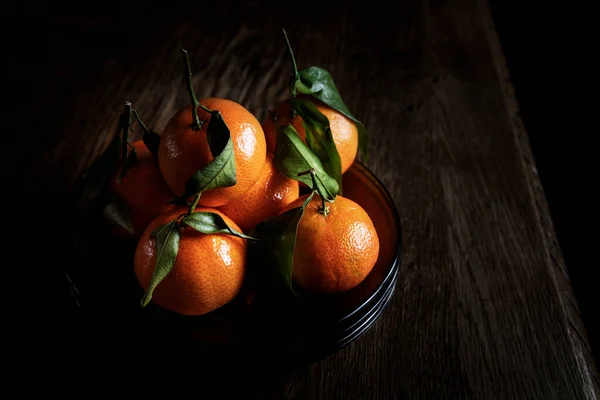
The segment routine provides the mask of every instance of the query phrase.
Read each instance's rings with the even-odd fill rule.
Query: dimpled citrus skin
[[[212,110],[220,111],[225,122],[230,131],[234,149],[237,183],[230,187],[220,188],[209,190],[203,193],[199,204],[211,207],[221,206],[242,195],[257,181],[263,169],[266,156],[266,144],[263,131],[260,124],[252,114],[242,106],[230,100],[217,98],[199,100],[201,104]],[[159,166],[165,180],[173,192],[178,195],[182,195],[187,181],[194,173],[208,164],[213,159],[207,139],[206,130],[210,123],[210,114],[200,108],[198,110],[200,120],[205,121],[199,131],[191,128],[193,119],[191,106],[187,106],[173,116],[166,126],[161,136],[159,151]]]
[[[243,283],[246,265],[246,243],[244,239],[224,234],[204,234],[184,225],[181,229],[178,254],[172,271],[161,281],[153,292],[152,301],[163,308],[184,315],[202,315],[221,307],[231,301],[239,292]],[[155,228],[172,220],[187,210],[179,207],[176,211],[162,215],[153,221],[144,232],[137,246],[134,261],[135,274],[142,288],[146,290],[151,280],[155,265],[156,251],[155,238],[150,239],[150,234]],[[218,211],[210,208],[196,208],[196,211],[209,211],[221,215],[229,226],[239,231],[239,227],[235,223]]]
[[[311,99],[318,109],[329,121],[332,136],[340,157],[341,162],[342,174],[350,168],[356,157],[358,149],[358,132],[355,123],[340,113],[315,99]],[[291,119],[291,105],[286,101],[278,104],[273,112],[269,114],[262,124],[266,139],[268,152],[274,153],[276,148],[277,129],[277,124],[285,126],[291,124],[298,133],[300,138],[305,141],[306,135],[301,118],[298,115]],[[276,115],[277,123],[273,119]]]
[[[175,197],[166,184],[161,174],[156,161],[143,142],[140,139],[132,144],[136,151],[137,159],[137,163],[128,170],[121,183],[117,183],[117,176],[114,176],[110,183],[111,188],[116,195],[126,204],[129,210],[135,234],[140,235],[151,221],[159,215],[172,209],[174,207],[166,204]]]
[[[332,203],[328,203],[329,213],[326,217],[320,211],[322,203],[320,197],[316,194],[305,209],[304,214],[298,226],[293,259],[292,279],[302,288],[313,292],[332,293],[348,290],[356,286],[365,279],[376,263],[379,252],[379,240],[371,219],[360,206],[351,200],[340,196]],[[301,197],[286,207],[282,212],[302,205],[307,196]]]
[[[267,154],[267,160],[261,176],[254,186],[239,199],[238,199],[218,208],[222,212],[238,224],[244,232],[248,232],[258,224],[270,217],[278,215],[281,210],[287,205],[299,197],[299,188],[298,181],[288,178],[275,169],[273,162],[273,154]]]

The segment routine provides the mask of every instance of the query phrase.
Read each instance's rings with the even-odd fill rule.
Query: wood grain
[[[355,342],[325,360],[271,376],[239,391],[240,398],[331,399],[597,399],[598,377],[573,295],[506,69],[487,4],[483,0],[433,1],[405,1],[397,5],[362,8],[334,2],[319,6],[319,14],[312,13],[312,2],[300,9],[268,2],[251,2],[244,8],[210,5],[194,8],[145,9],[138,21],[127,26],[128,16],[57,17],[48,23],[60,27],[71,42],[64,44],[59,36],[46,38],[66,54],[60,66],[61,79],[46,83],[45,93],[54,92],[55,100],[38,118],[52,118],[55,135],[43,136],[32,172],[45,177],[47,187],[68,189],[110,141],[122,103],[130,99],[149,125],[161,130],[172,114],[187,103],[179,54],[182,46],[190,52],[197,95],[227,97],[244,105],[261,120],[274,103],[285,96],[290,69],[280,31],[283,24],[288,31],[300,66],[319,65],[331,71],[348,107],[368,126],[371,157],[366,163],[391,192],[401,215],[406,252],[393,302],[372,329]],[[95,51],[85,48],[83,41],[95,37]],[[78,48],[77,58],[66,50]]]

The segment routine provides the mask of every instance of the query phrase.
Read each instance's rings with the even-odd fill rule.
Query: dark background
[[[491,1],[492,10],[532,148],[583,319],[597,358],[600,347],[599,331],[595,326],[596,306],[600,301],[594,277],[597,266],[597,203],[593,193],[597,184],[597,156],[593,143],[598,130],[594,119],[597,96],[595,89],[597,74],[591,64],[593,24],[585,23],[585,11],[545,4],[539,7],[514,1]],[[28,211],[38,210],[59,214],[69,208],[63,201],[68,183],[63,179],[69,167],[80,155],[72,154],[72,159],[61,160],[62,170],[46,170],[43,165],[52,157],[43,150],[60,139],[61,115],[70,112],[66,100],[77,86],[93,80],[99,69],[96,60],[110,58],[111,54],[122,54],[151,29],[154,21],[169,17],[169,8],[182,7],[183,3],[169,2],[169,7],[160,2],[138,1],[117,4],[103,3],[85,11],[40,1],[13,3],[2,11],[2,38],[4,53],[4,100],[3,119],[7,124],[2,152],[2,178],[6,189],[2,195],[5,207],[16,208],[14,200],[18,198],[21,204],[11,216],[21,222]],[[56,318],[60,315],[70,316],[73,308],[68,292],[52,290],[64,283],[63,277],[50,274],[44,265],[55,262],[56,244],[47,238],[37,243],[35,251],[31,252],[31,242],[20,235],[31,233],[30,227],[18,231],[18,243],[24,250],[18,262],[22,267],[35,263],[44,284],[19,304],[37,304],[43,299],[44,309]],[[316,3],[306,1],[298,12],[309,16]],[[207,2],[199,24],[210,18],[212,4]],[[56,234],[56,226],[36,226],[47,235]],[[25,132],[36,132],[29,143],[16,139]],[[65,27],[80,26],[82,34],[73,37]],[[72,77],[71,72],[88,70],[87,76]],[[77,81],[77,85],[63,85],[64,80]],[[377,24],[376,12],[366,13]],[[10,226],[23,226],[19,221]],[[20,284],[15,290],[25,290]],[[148,5],[157,6],[152,11]]]
[[[597,151],[593,132],[597,132],[595,90],[597,86],[597,73],[593,71],[592,37],[597,30],[583,13],[574,8],[546,4],[542,7],[510,1],[490,1],[491,7],[521,111],[521,115],[537,165],[540,178],[546,194],[555,227],[579,306],[596,359],[600,350],[600,328],[597,323],[597,305],[600,301],[597,283],[598,210],[596,192],[598,180]]]

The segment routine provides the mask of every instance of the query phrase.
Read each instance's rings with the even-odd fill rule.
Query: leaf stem
[[[322,203],[322,207],[320,211],[324,216],[327,216],[329,212],[329,208],[327,206],[325,198],[322,193],[319,186],[316,181],[316,173],[314,168],[309,169],[311,170],[304,171],[297,174],[299,176],[310,174],[313,185],[313,191],[316,191],[321,199]]]
[[[201,197],[202,193],[203,192],[198,192],[200,193],[196,194],[194,199],[187,212],[187,215],[189,215],[193,213]]]
[[[150,131],[141,119],[137,111],[138,110],[132,109],[133,113],[137,121],[140,125],[144,131],[146,133]]]
[[[212,110],[211,110],[202,104],[201,103],[197,103],[199,104],[197,105],[205,111],[212,114]]]
[[[192,106],[192,114],[193,118],[192,129],[195,130],[199,130],[202,126],[202,121],[200,121],[197,109],[200,105],[193,89],[192,82],[192,75],[190,63],[188,53],[185,49],[182,49],[183,56],[185,68],[186,86],[190,99]]]
[[[293,67],[293,71],[294,73],[292,82],[290,88],[291,93],[292,97],[296,97],[296,82],[298,81],[299,73],[298,71],[296,62],[291,45],[288,38],[287,33],[285,29],[283,29],[283,33],[286,44],[291,60]]]
[[[119,123],[122,133],[121,154],[122,162],[126,161],[128,153],[128,146],[127,148],[129,130],[131,127],[131,112],[132,108],[130,103],[132,102],[126,101],[124,106],[124,110],[122,115],[121,115]]]

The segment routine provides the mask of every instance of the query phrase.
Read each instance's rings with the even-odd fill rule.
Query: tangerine
[[[200,100],[201,104],[211,110],[219,110],[230,131],[234,149],[237,182],[234,186],[212,189],[203,193],[199,204],[211,207],[221,206],[244,194],[259,178],[265,163],[266,151],[266,146],[264,134],[259,122],[246,108],[233,101],[220,98],[209,98]],[[187,181],[195,172],[204,167],[214,159],[209,147],[206,131],[211,119],[211,114],[198,107],[198,113],[200,120],[204,122],[199,130],[192,129],[193,116],[191,106],[187,106],[174,115],[167,124],[161,135],[159,150],[159,167],[167,184],[175,194],[182,196]]]
[[[384,265],[392,265],[397,251],[399,235],[392,212],[393,206],[389,202],[385,194],[385,190],[370,173],[362,163],[355,163],[343,177],[344,196],[351,199],[361,206],[369,215],[377,232],[380,239],[380,249],[378,261]]]
[[[200,315],[208,313],[230,302],[240,291],[244,279],[246,264],[246,243],[244,239],[226,234],[203,234],[188,226],[182,226],[180,230],[179,248],[175,263],[169,274],[158,284],[153,293],[152,300],[163,308],[184,315]],[[174,211],[161,215],[153,221],[144,232],[137,246],[134,261],[135,274],[142,288],[147,291],[154,271],[156,256],[156,239],[150,237],[152,231],[159,226],[168,223],[184,213],[186,208],[178,208]],[[239,227],[230,219],[217,210],[209,208],[196,208],[196,211],[207,211],[220,215],[230,227],[239,231]]]
[[[261,175],[259,179],[241,198],[227,204],[218,208],[222,212],[236,222],[244,232],[248,232],[258,224],[270,217],[278,215],[281,210],[287,205],[299,197],[299,188],[298,181],[289,178],[277,171],[273,163],[273,154],[267,154],[267,159]]]
[[[329,121],[332,136],[340,157],[342,174],[350,168],[356,157],[358,149],[358,131],[355,123],[336,110],[315,99],[309,99],[314,103],[316,107]],[[284,126],[290,124],[294,127],[303,141],[307,139],[301,116],[293,116],[291,105],[287,100],[278,104],[263,122],[262,126],[266,139],[268,152],[274,153],[276,148],[277,128],[278,124]]]
[[[153,219],[172,208],[172,206],[165,204],[174,198],[174,194],[170,190],[165,182],[154,158],[141,139],[132,143],[136,151],[137,159],[137,163],[130,168],[120,183],[117,180],[116,174],[110,181],[110,186],[112,190],[128,207],[135,235],[140,235]]]
[[[341,292],[353,288],[363,281],[372,270],[377,260],[379,252],[379,241],[377,233],[368,214],[356,202],[338,195],[333,203],[328,203],[329,214],[323,215],[322,201],[316,193],[306,208],[298,226],[293,257],[292,280],[302,288],[309,291],[327,293]],[[289,205],[281,212],[301,206],[308,195],[304,195]]]

